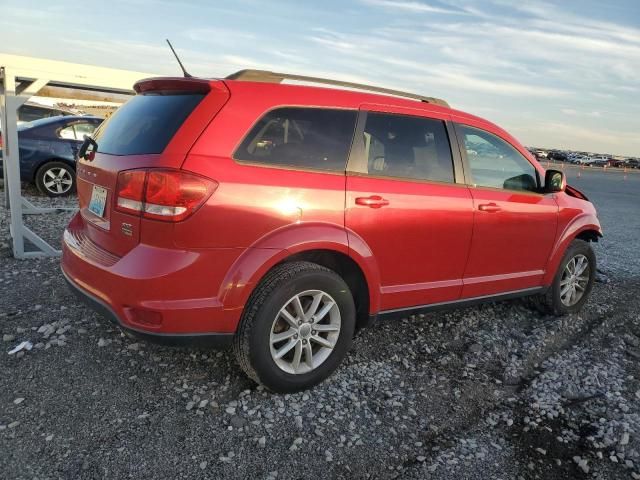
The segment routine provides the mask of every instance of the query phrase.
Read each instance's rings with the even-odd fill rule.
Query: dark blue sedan
[[[63,196],[67,195],[75,190],[75,163],[78,152],[83,142],[84,135],[91,135],[104,119],[91,116],[57,116],[29,122],[18,126],[20,169],[22,181],[34,183],[41,192],[52,197]],[[3,173],[0,167],[0,175]]]

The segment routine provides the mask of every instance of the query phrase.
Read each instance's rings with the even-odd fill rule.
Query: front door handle
[[[366,197],[357,197],[354,202],[358,205],[367,206],[371,208],[380,208],[389,205],[389,201],[377,195]]]
[[[480,211],[491,212],[497,212],[501,210],[501,208],[496,204],[492,202],[493,203],[479,205],[478,208]]]

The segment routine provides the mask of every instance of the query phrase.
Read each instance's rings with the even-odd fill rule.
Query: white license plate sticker
[[[103,218],[106,203],[107,193],[107,189],[96,185],[93,186],[92,194],[89,206],[89,210],[96,215]]]

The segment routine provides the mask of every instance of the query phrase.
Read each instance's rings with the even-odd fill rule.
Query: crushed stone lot
[[[134,478],[139,479],[212,478],[309,478],[560,479],[573,478],[640,479],[640,199],[640,173],[583,171],[567,168],[569,183],[584,191],[597,206],[606,237],[595,245],[600,271],[591,299],[580,314],[558,318],[543,316],[520,300],[381,323],[360,332],[346,361],[331,378],[312,390],[290,395],[272,395],[243,376],[230,351],[188,350],[157,346],[127,337],[107,321],[80,304],[67,287],[59,270],[59,259],[14,260],[9,252],[9,213],[0,202],[0,479]],[[51,215],[25,217],[28,225],[57,246],[70,212]],[[25,187],[27,199],[42,205],[73,206],[76,199],[50,200],[37,195],[31,187]],[[34,348],[9,355],[8,351],[27,339]]]

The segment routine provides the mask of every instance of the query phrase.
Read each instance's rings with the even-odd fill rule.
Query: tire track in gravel
[[[563,415],[554,419],[546,420],[543,427],[534,430],[517,432],[513,435],[517,453],[523,466],[536,462],[540,464],[540,455],[534,455],[536,449],[553,447],[554,456],[566,460],[561,463],[549,463],[540,467],[544,469],[544,478],[552,479],[584,478],[585,472],[579,470],[573,459],[577,457],[593,460],[589,454],[593,451],[593,447],[588,440],[594,432],[594,427],[583,419],[578,429],[578,440],[571,444],[564,444],[556,440],[557,432],[574,428],[575,421]],[[634,296],[640,286],[640,282],[632,279],[626,282],[611,283],[607,293],[613,294],[613,309],[605,314],[597,314],[588,319],[581,331],[583,335],[573,336],[575,341],[569,342],[562,348],[540,359],[540,363],[553,356],[573,348],[580,347],[587,351],[599,350],[604,352],[613,347],[612,336],[623,337],[630,329],[629,320],[634,313],[638,311],[638,300]],[[594,466],[607,478],[629,478],[629,471],[619,464],[605,461]],[[606,390],[608,385],[604,385],[601,392],[566,401],[564,407],[568,409],[578,409],[588,402],[602,401],[606,402]],[[534,369],[521,390],[525,390],[536,379],[545,373],[546,369]],[[523,418],[527,415],[526,406],[519,404],[518,415]],[[639,333],[631,331],[634,336]]]
[[[423,465],[435,460],[442,450],[454,447],[459,439],[486,428],[486,419],[505,410],[512,410],[514,422],[525,417],[524,410],[515,408],[508,398],[517,397],[545,370],[538,366],[549,358],[571,349],[578,345],[589,342],[593,334],[610,317],[623,317],[628,311],[628,305],[615,302],[610,311],[602,314],[598,305],[592,305],[584,310],[581,315],[570,315],[569,319],[581,319],[580,325],[568,334],[562,329],[556,329],[537,339],[537,343],[541,348],[528,351],[519,383],[514,385],[505,385],[501,387],[504,394],[500,400],[492,402],[490,396],[484,399],[478,396],[477,385],[473,383],[457,382],[458,386],[463,389],[458,402],[472,407],[462,416],[448,416],[442,419],[442,428],[428,432],[423,438],[426,461],[422,462],[415,460],[404,462],[402,476],[406,475],[408,470],[421,470]],[[596,298],[615,291],[620,292],[633,292],[634,286],[608,284],[601,287]],[[532,448],[516,449],[521,455],[523,451],[528,454],[521,456],[522,465],[528,465],[531,460],[539,460],[528,455]],[[548,322],[556,321],[556,317],[543,317],[538,318]],[[561,478],[568,473],[564,469],[559,472]],[[522,471],[527,476],[531,471]],[[433,366],[438,363],[432,360]]]
[[[525,364],[521,382],[518,386],[518,391],[522,391],[528,387],[534,379],[540,376],[545,371],[537,366],[552,356],[585,342],[585,338],[589,336],[609,318],[617,315],[624,309],[620,306],[614,307],[613,311],[602,314],[597,313],[593,314],[588,311],[581,316],[587,317],[579,329],[574,334],[564,337],[554,334],[549,337],[550,342],[546,340],[543,344],[544,348],[536,354],[529,356]]]

